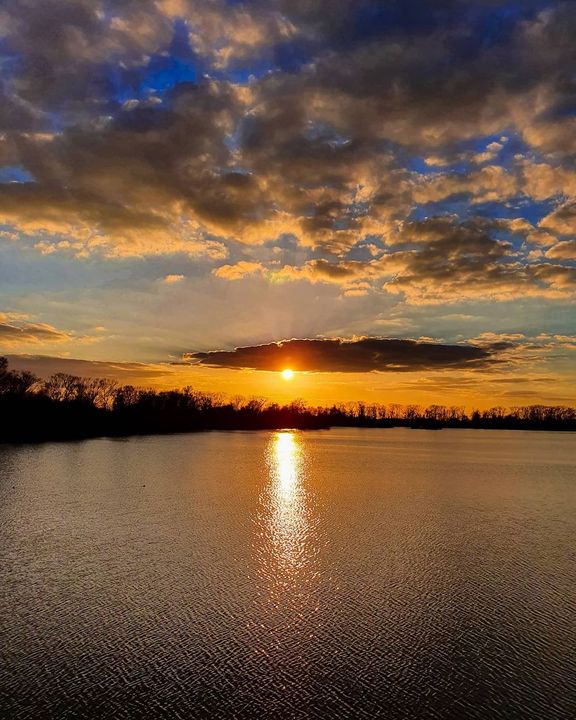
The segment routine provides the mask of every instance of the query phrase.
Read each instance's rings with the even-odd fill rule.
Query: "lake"
[[[2,718],[328,718],[573,720],[576,715],[576,441],[574,434],[462,430],[439,431],[342,429],[328,431],[207,433],[0,447],[0,559],[2,568],[0,697]]]

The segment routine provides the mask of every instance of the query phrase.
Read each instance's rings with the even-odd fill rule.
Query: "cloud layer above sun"
[[[252,0],[6,0],[0,8],[0,229],[0,351],[71,353],[89,360],[178,360],[184,352],[226,349],[231,363],[248,350],[290,337],[373,337],[401,337],[404,363],[422,370],[429,365],[408,359],[408,348],[431,352],[432,343],[410,345],[407,340],[424,336],[461,351],[480,333],[573,336],[576,293],[576,13],[571,2],[544,0]],[[327,347],[349,355],[331,363],[378,369],[355,355],[363,345],[319,341],[328,368]],[[556,371],[565,378],[571,351],[558,350]]]
[[[364,338],[345,341],[339,339],[293,340],[265,345],[237,348],[232,351],[214,351],[206,353],[195,353],[185,356],[189,361],[213,367],[238,368],[278,371],[288,368],[295,371],[332,372],[361,372],[384,371],[403,372],[407,371],[486,366],[494,361],[497,349],[505,349],[509,346],[505,343],[490,348],[466,345],[446,345],[405,340],[378,338]]]

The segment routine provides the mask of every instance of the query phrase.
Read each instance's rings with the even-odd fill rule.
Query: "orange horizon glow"
[[[9,356],[10,366],[17,370],[29,370],[45,379],[57,371],[85,377],[102,377],[138,387],[161,391],[179,389],[190,386],[201,392],[217,393],[227,398],[241,396],[245,398],[256,397],[283,404],[299,399],[313,406],[360,401],[367,403],[462,406],[470,410],[476,408],[485,409],[499,405],[505,407],[535,404],[575,405],[574,374],[569,367],[561,377],[543,372],[528,374],[512,384],[505,369],[499,372],[495,370],[488,376],[455,370],[405,373],[398,372],[380,373],[307,372],[295,371],[292,381],[285,381],[282,369],[274,371],[207,367],[161,363],[98,362],[77,359]]]

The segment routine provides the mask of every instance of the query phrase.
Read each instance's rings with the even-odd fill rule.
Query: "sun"
[[[284,380],[292,380],[294,376],[294,371],[288,368],[285,368],[281,373],[282,376]]]

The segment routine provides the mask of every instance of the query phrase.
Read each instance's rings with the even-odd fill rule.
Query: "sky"
[[[27,368],[44,377],[58,371],[159,388],[192,386],[219,393],[326,404],[351,400],[477,406],[576,403],[576,14],[573,2],[471,0],[3,0],[0,13],[0,349],[17,369]],[[281,377],[285,366],[296,370],[291,381]]]

